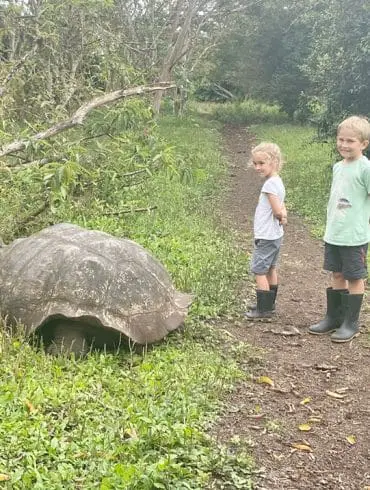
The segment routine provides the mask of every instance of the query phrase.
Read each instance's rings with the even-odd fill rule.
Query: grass
[[[273,105],[251,99],[245,99],[247,100],[236,102],[232,102],[221,104],[205,104],[212,116],[224,123],[248,125],[253,124],[264,124],[268,123],[273,124],[280,124],[288,122],[288,115],[283,111],[279,105]]]
[[[56,489],[194,489],[207,488],[211,481],[226,489],[252,488],[253,463],[245,447],[232,452],[218,445],[206,434],[222,408],[222,399],[245,374],[237,362],[243,349],[239,344],[224,351],[222,334],[208,327],[204,319],[225,314],[237,316],[241,305],[234,288],[247,269],[248,258],[237,250],[233,235],[219,228],[215,210],[222,196],[222,183],[225,167],[219,151],[217,126],[194,118],[181,120],[168,117],[160,121],[158,130],[166,151],[172,160],[143,185],[123,188],[120,182],[120,158],[113,155],[105,162],[105,170],[115,165],[107,196],[100,187],[95,189],[90,199],[61,201],[49,219],[72,222],[134,239],[148,248],[166,265],[179,289],[195,293],[196,298],[183,332],[178,332],[140,355],[132,351],[112,353],[93,353],[82,361],[64,358],[53,358],[34,348],[20,336],[9,337],[4,328],[0,328],[0,441],[5,450],[0,451],[0,487],[9,490]],[[134,205],[153,204],[155,211],[145,213],[130,213],[117,217],[106,213],[108,198],[111,209],[118,208],[129,199]],[[27,192],[33,177],[27,172],[27,179],[14,179],[19,191]],[[42,219],[33,225],[35,229],[43,224]],[[3,193],[2,206],[7,205]]]
[[[226,362],[213,350],[189,338],[178,337],[140,356],[133,353],[105,354],[94,353],[81,363],[63,358],[55,359],[33,350],[27,343],[17,339],[3,339],[0,367],[2,388],[0,400],[1,412],[0,434],[3,447],[8,449],[0,455],[0,473],[10,476],[9,483],[5,482],[4,488],[64,488],[98,488],[102,489],[203,488],[212,470],[217,449],[203,431],[217,413],[220,397],[241,374],[235,363]]]

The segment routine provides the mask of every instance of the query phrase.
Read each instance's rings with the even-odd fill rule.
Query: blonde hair
[[[367,118],[362,116],[350,116],[343,121],[339,124],[337,129],[337,133],[339,133],[341,129],[349,129],[353,131],[358,137],[362,142],[367,140],[368,142],[370,139],[370,124]]]
[[[253,148],[251,152],[252,156],[256,153],[260,152],[261,153],[265,153],[271,161],[272,160],[276,165],[276,171],[278,172],[282,169],[283,163],[283,159],[281,151],[278,145],[274,143],[270,142],[262,142]]]

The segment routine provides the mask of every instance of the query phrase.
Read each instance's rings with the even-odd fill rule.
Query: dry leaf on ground
[[[256,379],[256,382],[260,384],[267,384],[271,386],[274,386],[274,381],[270,378],[267,376],[260,376],[260,377]]]
[[[349,444],[353,445],[356,444],[356,437],[353,435],[349,435],[351,436],[347,436],[346,439],[349,443]]]
[[[312,448],[308,444],[298,443],[292,443],[291,447],[292,446],[295,449],[308,452],[312,452]]]
[[[36,410],[35,406],[28,400],[25,400],[25,404],[27,408],[30,413],[34,413]]]

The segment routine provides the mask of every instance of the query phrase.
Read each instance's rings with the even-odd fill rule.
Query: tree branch
[[[27,140],[18,140],[4,146],[0,149],[0,157],[2,157],[25,149],[30,143],[50,138],[61,132],[78,125],[82,125],[84,120],[88,114],[90,112],[98,107],[114,102],[122,98],[158,91],[170,89],[175,87],[175,84],[165,82],[161,82],[159,85],[153,86],[140,86],[128,89],[123,89],[111,92],[98,97],[82,105],[70,118],[32,136]],[[15,166],[15,163],[7,165],[10,166]]]
[[[106,216],[118,216],[122,214],[127,214],[135,212],[149,212],[153,210],[157,209],[157,206],[147,206],[149,207],[140,208],[136,208],[124,210],[115,211],[103,213],[105,217]]]

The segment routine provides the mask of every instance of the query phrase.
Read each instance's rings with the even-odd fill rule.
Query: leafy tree
[[[208,72],[203,73],[201,80],[207,84],[219,85],[236,94],[280,102],[286,111],[293,114],[299,105],[301,114],[309,115],[313,107],[325,112],[325,119],[333,120],[345,113],[370,113],[370,99],[368,79],[370,74],[369,39],[370,6],[361,0],[352,1],[350,11],[347,1],[297,0],[292,2],[268,0],[264,2],[244,2],[244,9],[240,10],[223,34],[222,38],[207,67]]]
[[[313,43],[311,52],[303,64],[303,68],[310,80],[310,94],[320,97],[326,108],[325,119],[328,125],[346,113],[353,113],[370,114],[370,87],[368,82],[370,74],[370,36],[369,32],[370,14],[370,5],[360,0],[354,0],[348,10],[348,2],[343,0],[327,1],[316,0],[309,2],[306,6],[305,19],[311,23]]]

